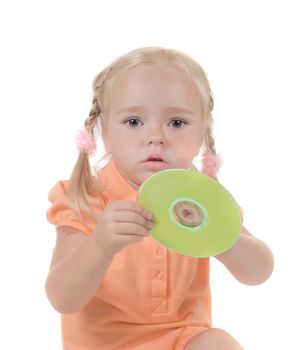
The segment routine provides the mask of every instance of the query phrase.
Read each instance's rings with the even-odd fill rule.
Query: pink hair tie
[[[215,178],[217,177],[217,174],[221,166],[222,162],[221,158],[218,154],[214,155],[214,154],[210,152],[207,152],[203,153],[203,158],[202,162],[203,164],[201,172],[205,174],[206,175]]]
[[[85,153],[89,156],[93,154],[96,150],[96,143],[93,136],[91,132],[86,129],[85,129],[78,131],[78,135],[76,137],[76,144],[79,151]]]

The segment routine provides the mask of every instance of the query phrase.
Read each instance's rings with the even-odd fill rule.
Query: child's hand
[[[110,204],[104,209],[97,223],[95,231],[93,233],[96,243],[107,256],[111,257],[124,248],[124,246],[141,241],[144,237],[148,236],[153,225],[151,219],[153,215],[137,203],[129,200],[125,200],[121,201],[117,201]]]

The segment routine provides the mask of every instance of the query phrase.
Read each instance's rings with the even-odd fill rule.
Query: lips
[[[152,153],[154,154],[151,154],[145,158],[143,162],[151,161],[154,162],[162,162],[166,163],[164,159],[161,155],[157,153]]]
[[[153,153],[146,157],[144,161],[143,162],[144,167],[149,170],[153,171],[157,171],[166,169],[168,165],[164,158],[158,153]]]

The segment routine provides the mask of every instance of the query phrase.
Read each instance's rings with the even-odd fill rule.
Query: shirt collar
[[[102,190],[102,194],[106,196],[110,203],[112,201],[119,200],[128,199],[136,201],[137,197],[137,190],[132,187],[124,178],[120,173],[115,164],[114,160],[112,158],[109,162],[105,167],[100,170],[99,177],[100,181]]]

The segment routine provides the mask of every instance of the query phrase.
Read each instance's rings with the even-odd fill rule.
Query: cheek
[[[180,150],[184,150],[185,149],[187,154],[193,154],[198,153],[199,150],[202,145],[203,140],[202,139],[202,135],[199,135],[201,134],[196,132],[192,132],[185,135],[180,135],[175,139],[175,143],[174,146]]]
[[[192,142],[193,135],[190,141],[183,142],[179,142],[175,145],[174,149],[175,151],[171,153],[174,153],[175,161],[179,162],[183,167],[187,168],[191,167],[193,161],[196,156],[198,156],[201,147],[201,143],[200,140],[196,140],[196,142]]]
[[[108,138],[108,143],[110,147],[112,152],[121,153],[129,152],[130,151],[128,150],[133,148],[137,149],[137,141],[133,134],[129,133],[122,132],[116,131],[117,132],[111,134],[111,137]]]
[[[182,144],[180,146],[180,144],[172,150],[172,159],[173,157],[175,161],[185,167],[187,167],[191,166],[192,161],[195,156],[196,156],[197,152],[196,148],[191,147],[193,146],[188,146],[184,143]]]

